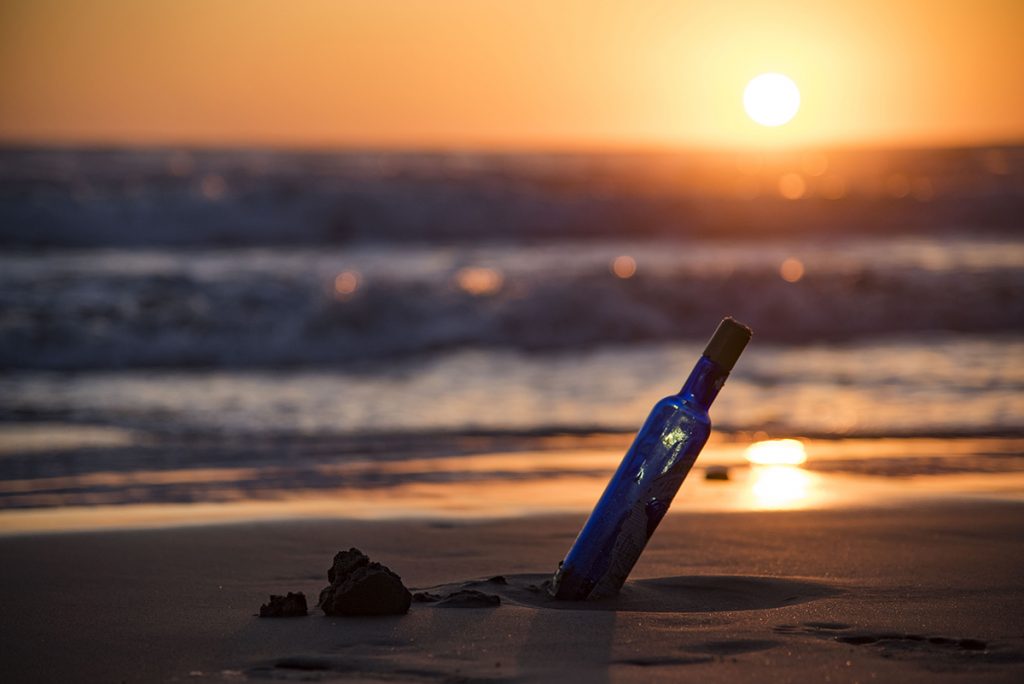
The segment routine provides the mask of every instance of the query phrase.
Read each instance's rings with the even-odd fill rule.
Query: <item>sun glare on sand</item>
[[[761,126],[776,127],[787,123],[795,116],[800,106],[800,92],[793,80],[783,74],[775,73],[766,73],[755,77],[747,84],[743,96],[744,108],[750,118]]]

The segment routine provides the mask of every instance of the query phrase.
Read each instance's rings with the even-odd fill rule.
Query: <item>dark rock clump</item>
[[[412,601],[419,603],[433,603],[441,600],[443,596],[429,592],[423,591],[425,592],[415,592],[412,596]]]
[[[269,603],[261,605],[259,613],[259,617],[291,617],[306,616],[308,612],[306,597],[302,592],[295,593],[290,592],[285,596],[271,595]]]
[[[402,583],[399,576],[383,565],[372,561],[357,548],[337,553],[332,566],[327,572],[330,585],[321,590],[318,606],[328,615],[394,615],[407,613],[412,601],[412,595]]]

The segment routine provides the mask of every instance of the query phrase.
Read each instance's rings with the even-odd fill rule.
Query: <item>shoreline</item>
[[[455,498],[451,501],[438,501],[436,488],[401,487],[378,492],[342,491],[327,495],[220,503],[105,505],[21,509],[0,512],[0,539],[23,536],[201,528],[223,525],[284,524],[306,520],[327,523],[428,521],[448,524],[537,519],[554,515],[588,514],[600,493],[603,481],[587,480],[560,482],[557,486],[585,486],[585,493],[573,493],[562,505],[519,502],[513,499],[532,496],[539,489],[521,486],[512,490],[506,482],[492,488],[478,483],[442,487]],[[668,519],[689,514],[745,515],[750,513],[887,511],[920,509],[935,506],[1006,505],[1024,503],[1024,474],[1015,473],[1009,481],[1004,474],[944,475],[907,478],[881,483],[840,474],[807,481],[808,473],[798,468],[780,467],[768,471],[769,486],[797,487],[799,496],[807,496],[806,487],[817,487],[816,500],[808,505],[790,505],[792,493],[785,490],[760,495],[765,503],[754,507],[730,492],[718,499],[716,492],[704,490],[695,502],[692,486],[681,491],[668,514]],[[555,485],[542,488],[549,499],[557,494]],[[462,494],[475,496],[472,500],[459,499]],[[754,491],[766,485],[754,483]],[[703,479],[700,472],[690,476]]]
[[[193,526],[209,523],[309,519],[401,519],[474,520],[589,513],[621,459],[633,435],[549,436],[513,440],[471,437],[406,449],[393,443],[353,442],[325,438],[297,439],[291,444],[251,440],[152,442],[118,433],[90,428],[66,433],[28,430],[0,439],[0,536],[103,529]],[[755,465],[746,459],[754,438],[715,433],[675,499],[670,515],[706,512],[910,507],[963,499],[1024,502],[1024,439],[983,437],[956,439],[801,439],[795,446],[802,465]]]

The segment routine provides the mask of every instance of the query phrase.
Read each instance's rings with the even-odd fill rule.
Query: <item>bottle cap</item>
[[[731,317],[726,317],[721,322],[704,350],[703,355],[712,360],[727,372],[731,370],[752,336],[752,332],[750,328],[737,322]]]

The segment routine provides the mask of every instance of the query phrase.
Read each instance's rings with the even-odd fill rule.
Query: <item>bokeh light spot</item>
[[[983,165],[988,173],[992,175],[1009,175],[1011,172],[1011,167],[1006,154],[1002,150],[996,149],[983,152],[982,161]]]
[[[167,160],[167,170],[170,175],[178,177],[184,177],[189,175],[193,172],[195,165],[193,158],[188,152],[178,150],[171,153]]]
[[[222,198],[225,194],[227,190],[227,186],[226,182],[222,176],[215,174],[208,174],[201,179],[200,187],[200,191],[205,198],[211,201],[216,201]]]
[[[809,152],[801,156],[801,168],[808,176],[817,177],[822,175],[828,170],[828,159],[825,154],[818,152]]]
[[[336,298],[341,299],[348,299],[358,290],[360,282],[360,274],[355,271],[343,271],[336,276],[334,280],[334,293]]]
[[[626,255],[622,255],[615,258],[611,265],[611,272],[617,277],[621,279],[627,279],[636,274],[637,266],[635,259]]]
[[[818,193],[823,197],[829,200],[835,200],[842,199],[846,194],[846,182],[841,176],[830,174],[821,179],[818,189]]]
[[[475,296],[482,296],[494,294],[501,289],[505,278],[498,270],[487,267],[466,267],[459,270],[455,276],[456,283],[464,291]]]
[[[806,192],[806,183],[801,175],[796,173],[786,173],[779,179],[778,186],[779,194],[783,197],[790,200],[794,200],[802,198]]]
[[[791,257],[784,260],[780,266],[780,274],[782,278],[788,282],[793,283],[797,282],[802,279],[805,273],[805,268],[802,262],[795,258]]]

